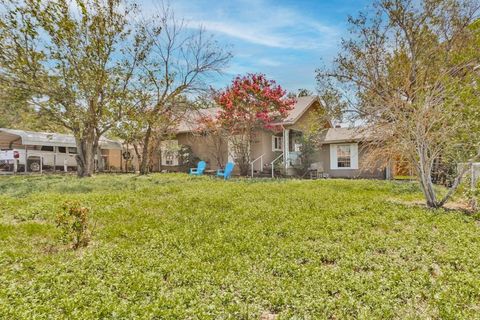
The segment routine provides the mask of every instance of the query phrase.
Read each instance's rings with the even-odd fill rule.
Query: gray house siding
[[[354,178],[377,179],[385,179],[385,169],[380,166],[373,168],[367,168],[367,164],[365,162],[366,154],[369,151],[360,144],[359,143],[358,152],[358,169],[332,169],[331,163],[330,148],[330,144],[323,144],[319,149],[314,155],[314,162],[319,162],[323,164],[323,172],[327,173],[331,178]]]

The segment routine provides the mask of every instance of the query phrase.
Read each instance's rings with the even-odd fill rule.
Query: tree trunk
[[[433,184],[431,176],[432,172],[432,168],[428,158],[425,153],[425,151],[423,148],[419,148],[418,152],[419,158],[419,162],[417,168],[418,174],[420,178],[421,187],[425,197],[426,201],[428,207],[433,208],[437,208],[441,206],[437,201],[435,191],[433,187]]]
[[[453,185],[452,185],[447,193],[444,197],[440,202],[439,205],[442,206],[448,201],[458,188],[460,185],[465,175],[469,169],[474,169],[472,168],[473,162],[473,160],[470,160],[467,165],[464,166],[463,170],[459,173],[454,181]],[[479,157],[477,155],[475,158]]]
[[[247,150],[243,150],[244,154],[243,152],[237,159],[237,162],[239,166],[240,174],[242,176],[248,176],[250,169],[250,160],[249,151]]]
[[[142,160],[142,155],[139,150],[139,146],[136,144],[138,143],[134,143],[133,145],[136,157],[137,157],[137,167],[134,166],[134,172],[137,172],[137,168],[139,172],[140,171],[140,167]]]
[[[424,194],[428,207],[433,208],[440,208],[444,206],[446,202],[450,199],[460,186],[463,179],[468,170],[472,168],[472,162],[480,156],[477,155],[467,163],[461,171],[457,175],[452,186],[448,190],[447,194],[441,199],[437,199],[436,194],[434,190],[434,186],[431,175],[432,175],[432,169],[431,165],[427,162],[425,156],[419,153],[420,159],[417,165],[417,171],[420,178],[420,182],[423,194]]]
[[[155,155],[159,155],[158,159],[161,164],[161,151],[160,153],[161,148],[160,148],[162,140],[155,136],[154,135],[151,139],[150,145],[148,151],[149,151],[148,155],[149,161],[148,163],[149,167],[149,172],[154,172],[156,164],[154,161],[157,160],[155,156]],[[161,166],[160,164],[158,170],[161,171]]]
[[[145,137],[143,146],[141,164],[140,169],[140,173],[141,175],[145,175],[149,173],[149,148],[151,137],[152,130],[150,126],[147,129]]]
[[[427,206],[431,208],[437,208],[439,207],[433,187],[433,182],[431,181],[431,177],[429,177],[427,172],[422,172],[418,175],[420,175],[421,185],[422,191],[424,194],[426,201]]]
[[[90,177],[93,175],[95,164],[95,156],[98,145],[98,139],[95,134],[91,132],[81,138],[76,138],[77,150],[77,154],[76,158],[77,162],[77,177]]]
[[[246,160],[244,161],[240,161],[239,163],[240,175],[243,176],[248,176],[249,172],[249,164]]]

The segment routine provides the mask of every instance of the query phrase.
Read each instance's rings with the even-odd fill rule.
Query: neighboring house
[[[390,178],[389,168],[378,165],[374,165],[367,163],[368,148],[362,141],[364,140],[361,133],[357,129],[345,128],[330,128],[321,134],[321,138],[322,144],[315,156],[316,160],[323,166],[323,172],[327,173],[330,177],[343,178],[366,178],[383,179]]]
[[[287,117],[282,121],[274,124],[277,130],[257,130],[256,139],[251,148],[251,157],[254,172],[271,172],[272,161],[275,166],[283,165],[286,175],[297,175],[296,166],[300,164],[301,136],[312,116],[317,113],[322,111],[323,107],[319,98],[315,96],[299,98]],[[369,150],[362,144],[362,136],[356,129],[342,128],[334,128],[330,121],[325,121],[324,128],[320,136],[320,145],[312,158],[315,168],[330,177],[349,178],[375,178],[382,179],[388,177],[387,169],[379,166],[372,169],[364,165],[366,154]],[[215,116],[219,109],[211,108],[190,113],[179,126],[175,138],[167,142],[170,147],[162,149],[161,168],[174,171],[178,168],[178,157],[170,151],[181,145],[186,145],[190,146],[194,155],[207,162],[210,169],[216,169],[224,165],[228,161],[234,161],[235,156],[230,150],[227,142],[223,141],[212,144],[211,137],[201,135],[197,133],[199,126],[199,119],[205,116]]]

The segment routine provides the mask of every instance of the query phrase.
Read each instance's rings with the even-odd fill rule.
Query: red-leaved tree
[[[217,118],[217,122],[220,130],[224,133],[230,146],[229,151],[234,158],[240,169],[241,175],[247,175],[251,158],[251,146],[255,141],[255,133],[259,130],[263,129],[268,130],[275,130],[275,123],[285,118],[293,107],[296,101],[292,98],[288,98],[284,89],[273,80],[269,80],[262,74],[248,74],[245,76],[238,76],[232,82],[232,84],[225,89],[215,93],[214,97],[215,101],[220,108]]]

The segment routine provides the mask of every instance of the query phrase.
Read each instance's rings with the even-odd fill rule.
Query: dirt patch
[[[460,201],[457,201],[453,202],[448,202],[444,205],[443,209],[454,211],[461,211],[467,214],[471,214],[475,213],[468,204],[467,202]],[[389,202],[396,204],[404,205],[410,207],[419,207],[427,209],[431,209],[429,208],[428,208],[424,201],[414,200],[416,201],[404,201],[396,199],[388,199]]]

